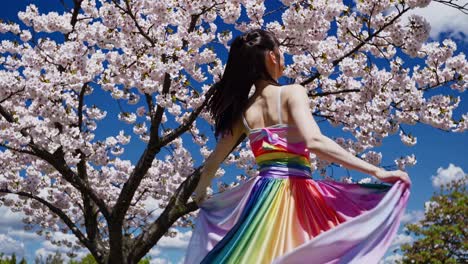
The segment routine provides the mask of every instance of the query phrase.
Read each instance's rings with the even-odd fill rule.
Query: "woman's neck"
[[[255,91],[253,96],[260,94],[267,86],[279,86],[271,81],[261,79],[259,80],[258,80],[254,83],[255,87]]]

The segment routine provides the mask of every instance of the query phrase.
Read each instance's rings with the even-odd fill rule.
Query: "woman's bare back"
[[[260,129],[279,125],[280,123],[286,125],[288,128],[283,137],[289,142],[293,143],[305,141],[297,130],[297,126],[291,117],[287,101],[288,97],[288,90],[295,87],[289,85],[279,86],[269,85],[262,90],[260,94],[251,96],[243,113],[243,114],[248,127],[245,128],[248,134],[249,127],[254,131]]]

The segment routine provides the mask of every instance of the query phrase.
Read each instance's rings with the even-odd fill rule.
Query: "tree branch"
[[[6,110],[1,104],[0,106],[0,115],[4,117],[9,123],[13,123],[14,121],[14,119],[11,113]]]
[[[81,9],[81,5],[83,0],[73,0],[74,5],[73,10],[73,11],[70,23],[72,26],[72,30],[64,35],[65,39],[65,41],[69,41],[69,37],[71,33],[75,31],[75,26],[78,20],[77,19],[78,14]]]
[[[31,137],[31,142],[27,145],[33,150],[31,151],[21,150],[20,152],[29,154],[34,155],[46,161],[51,165],[59,172],[61,173],[65,180],[66,180],[81,192],[87,192],[93,200],[98,206],[102,214],[108,219],[110,215],[107,206],[103,200],[99,198],[93,189],[75,174],[67,165],[64,158],[64,154],[61,147],[52,154],[46,150],[39,146],[35,144]],[[13,123],[14,119],[11,113],[4,108],[4,107],[0,105],[0,113],[8,122]],[[31,136],[23,129],[21,132],[23,136]]]
[[[102,256],[105,249],[103,246],[98,244],[94,245],[89,241],[81,231],[69,217],[60,209],[49,202],[42,198],[27,192],[21,191],[16,192],[9,190],[5,187],[6,188],[0,188],[0,193],[4,193],[13,194],[20,196],[26,197],[37,201],[45,206],[62,220],[67,226],[83,245],[87,248],[96,256]]]
[[[434,0],[434,2],[437,2],[459,10],[460,11],[465,14],[468,15],[468,3],[464,4],[465,5],[460,5],[452,2],[455,2],[452,0],[447,0],[449,1],[443,0]]]
[[[15,92],[10,93],[8,96],[1,100],[0,99],[0,104],[4,102],[9,99],[15,95],[16,95],[24,91],[25,89],[25,87],[23,87],[23,88]]]
[[[62,147],[60,147],[52,154],[40,147],[34,144],[30,144],[30,146],[33,150],[36,155],[46,161],[56,169],[64,178],[66,180],[81,192],[87,193],[98,206],[101,212],[106,219],[110,219],[110,214],[106,204],[96,193],[89,185],[76,175],[66,163],[62,149]]]
[[[83,114],[84,97],[88,83],[84,83],[81,89],[79,96],[78,115],[78,122],[77,126],[78,126],[80,132],[82,132]]]
[[[136,237],[128,261],[131,263],[135,263],[145,255],[159,240],[167,231],[177,219],[190,212],[197,210],[198,208],[195,202],[186,203],[198,183],[203,166],[200,166],[189,176],[185,179],[177,189],[174,194],[170,199],[168,204],[159,217],[154,222],[150,224],[148,228],[140,233],[140,235]]]
[[[386,28],[391,25],[399,18],[410,9],[409,6],[408,8],[404,8],[401,12],[388,22],[376,31],[371,34],[365,39],[350,51],[341,57],[337,59],[332,62],[333,67],[334,67],[339,64],[342,60],[350,56],[357,51],[373,38]],[[308,84],[316,79],[321,75],[317,71],[314,75],[302,82],[300,84],[304,86]],[[310,96],[310,91],[309,94]]]

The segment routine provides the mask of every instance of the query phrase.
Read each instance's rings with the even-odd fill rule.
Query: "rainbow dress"
[[[378,184],[347,183],[324,179],[314,180],[311,175],[310,153],[304,142],[290,143],[285,138],[285,133],[296,127],[281,123],[272,126],[258,129],[250,129],[249,140],[259,171],[258,176],[252,177],[236,187],[214,195],[200,204],[199,214],[195,220],[195,226],[185,256],[185,263],[307,263],[321,264],[326,263],[378,263],[390,246],[400,224],[401,217],[406,207],[410,192],[409,188],[402,180],[391,185],[386,183]]]

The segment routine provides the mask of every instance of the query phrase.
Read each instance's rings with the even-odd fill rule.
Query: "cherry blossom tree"
[[[467,206],[468,194],[466,187],[468,184],[468,173],[459,178],[442,185],[440,190],[431,197],[430,201],[425,202],[425,211],[423,219],[415,223],[406,224],[405,235],[414,235],[416,239],[407,243],[401,244],[401,250],[404,256],[395,263],[462,263],[468,258],[467,247],[467,228],[468,221],[466,218],[468,211]]]
[[[427,98],[427,92],[443,88],[463,92],[467,87],[468,64],[464,54],[458,51],[454,41],[428,42],[430,24],[423,18],[414,14],[406,21],[401,18],[412,9],[426,7],[431,0],[357,1],[351,7],[339,0],[298,1],[282,0],[275,8],[267,9],[264,1],[254,0],[221,1],[205,0],[193,1],[103,0],[73,0],[71,6],[62,0],[64,12],[43,12],[33,3],[17,14],[21,23],[0,22],[0,32],[9,38],[0,42],[0,181],[1,205],[25,213],[25,228],[72,249],[87,248],[99,263],[138,263],[164,235],[174,236],[177,227],[189,227],[198,207],[189,197],[197,185],[202,164],[197,167],[187,145],[196,144],[205,160],[210,154],[207,131],[200,131],[201,123],[214,124],[204,107],[213,92],[213,85],[223,73],[223,62],[213,48],[229,49],[228,42],[238,33],[260,27],[274,32],[280,41],[283,50],[292,60],[284,72],[291,82],[300,83],[308,89],[313,114],[353,135],[355,140],[336,138],[337,142],[353,153],[374,164],[381,166],[382,154],[371,150],[381,144],[383,138],[398,133],[403,143],[411,147],[417,143],[417,138],[403,130],[401,124],[423,123],[444,131],[462,132],[467,129],[467,114],[455,121],[452,116],[461,98],[439,94]],[[235,182],[219,186],[221,191],[257,174],[252,165],[255,161],[249,149],[241,148],[245,134],[225,160],[225,164],[234,164],[245,171]],[[144,144],[136,163],[120,157],[137,140]],[[117,119],[132,129],[131,133],[101,125],[106,119]],[[416,164],[414,155],[394,159],[399,169]],[[50,232],[73,233],[77,241],[54,240]],[[323,173],[330,163],[311,157],[313,169]],[[162,211],[157,217],[144,202],[158,201]],[[110,105],[119,104],[120,114],[107,117]],[[452,1],[439,1],[466,13],[468,9]],[[92,104],[92,99],[100,92],[107,102],[100,105]],[[192,142],[182,141],[182,134],[190,134]],[[169,147],[172,155],[156,156]],[[412,68],[404,64],[409,60],[418,61]],[[221,167],[215,176],[221,177],[225,172]],[[221,25],[230,30],[218,30]]]

